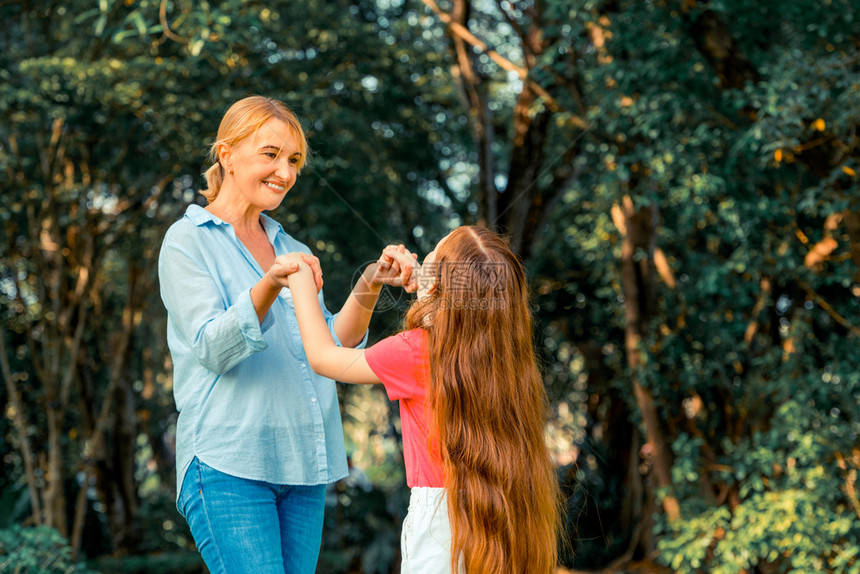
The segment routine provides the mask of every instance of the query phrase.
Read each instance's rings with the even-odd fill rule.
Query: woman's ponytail
[[[206,189],[201,190],[201,194],[211,203],[215,200],[219,193],[224,179],[223,172],[223,167],[217,161],[207,169],[203,174],[206,180],[207,185]]]

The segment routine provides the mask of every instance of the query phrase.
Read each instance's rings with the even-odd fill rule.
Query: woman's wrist
[[[263,277],[260,282],[261,286],[272,292],[278,292],[284,287],[274,275],[270,273],[266,273]]]

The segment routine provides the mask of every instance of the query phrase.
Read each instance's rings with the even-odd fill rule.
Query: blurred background
[[[155,268],[163,233],[199,196],[207,149],[229,104],[247,95],[262,94],[287,102],[303,122],[312,148],[310,162],[274,218],[321,257],[328,308],[339,309],[357,274],[389,242],[402,242],[423,256],[454,225],[479,223],[506,233],[528,269],[542,368],[551,402],[547,433],[566,500],[560,571],[723,573],[860,572],[860,5],[852,0],[438,0],[329,0],[196,2],[189,0],[1,0],[0,13],[0,572],[204,572],[186,525],[175,509],[173,376]],[[399,573],[399,529],[407,506],[397,409],[380,388],[339,387],[352,476],[330,487],[319,573]],[[371,325],[371,341],[395,332],[412,296],[386,290]]]

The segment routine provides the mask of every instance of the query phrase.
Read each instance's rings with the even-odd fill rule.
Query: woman
[[[177,425],[177,507],[189,523],[196,545],[211,573],[313,573],[318,559],[323,521],[325,485],[348,475],[335,382],[312,372],[304,354],[289,290],[282,287],[284,277],[298,267],[286,259],[288,253],[299,252],[314,271],[318,304],[336,344],[354,348],[363,345],[370,317],[382,284],[403,284],[412,272],[385,258],[368,267],[339,313],[333,316],[324,306],[320,266],[307,247],[286,234],[280,225],[262,212],[277,208],[294,183],[309,153],[305,135],[295,115],[281,102],[255,95],[234,103],[223,118],[210,153],[212,165],[206,172],[208,206],[189,206],[183,218],[172,225],[165,236],[159,258],[160,293],[168,313],[168,343],[174,365],[174,394],[179,414]]]

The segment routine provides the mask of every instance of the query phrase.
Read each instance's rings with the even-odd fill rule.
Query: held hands
[[[418,286],[416,270],[420,267],[417,261],[417,255],[410,252],[402,245],[390,245],[385,248],[376,264],[373,275],[370,279],[370,284],[400,286],[406,291],[411,293],[416,291]]]
[[[294,273],[298,272],[304,268],[313,274],[314,282],[319,293],[323,285],[322,273],[318,258],[310,254],[299,252],[295,252],[277,256],[274,262],[265,275],[280,287],[289,287],[289,276]]]
[[[402,245],[387,245],[376,263],[368,267],[365,273],[366,280],[372,285],[386,285],[403,287],[406,291],[411,293],[416,291],[418,287],[416,271],[420,269],[416,255],[410,252]],[[265,275],[275,287],[289,287],[289,276],[303,270],[312,273],[318,293],[323,285],[322,273],[318,258],[310,254],[299,252],[295,252],[278,256]]]

